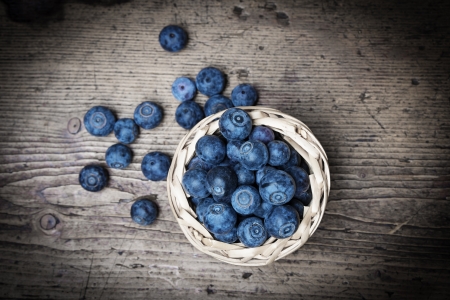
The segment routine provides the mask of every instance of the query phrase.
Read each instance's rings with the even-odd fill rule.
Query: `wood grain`
[[[450,236],[449,232],[450,198],[450,25],[448,1],[269,1],[151,1],[135,0],[113,5],[102,0],[92,6],[82,1],[68,0],[47,20],[30,23],[13,22],[9,18],[4,4],[0,3],[0,221],[0,297],[11,299],[41,298],[60,299],[166,299],[175,297],[261,299],[447,299],[450,295]],[[194,78],[200,69],[209,65],[219,67],[229,78],[223,95],[229,96],[234,86],[244,82],[253,84],[261,96],[258,104],[281,110],[301,120],[311,128],[328,155],[332,182],[329,204],[319,228],[303,248],[267,267],[239,267],[221,263],[198,251],[187,241],[170,211],[165,182],[148,182],[140,171],[140,162],[146,153],[157,150],[172,155],[186,131],[175,123],[174,113],[178,103],[171,94],[170,87],[175,78],[182,75]],[[106,166],[103,153],[116,141],[113,135],[102,138],[91,137],[83,127],[75,135],[67,130],[68,122],[75,117],[82,120],[85,112],[94,105],[107,105],[119,118],[132,116],[135,107],[144,100],[155,101],[163,107],[165,115],[162,124],[153,130],[143,130],[131,147],[136,157],[126,170],[110,170],[111,182],[101,193],[87,193],[78,184],[78,173],[85,164],[96,163]],[[150,194],[160,206],[160,214],[154,225],[143,228],[132,223],[129,212],[134,199]],[[158,44],[158,32],[167,24],[180,24],[188,31],[190,38],[187,48],[179,53],[166,53]],[[55,216],[59,222],[53,230],[42,230],[40,220],[46,213]],[[202,106],[208,98],[199,94],[196,99]]]

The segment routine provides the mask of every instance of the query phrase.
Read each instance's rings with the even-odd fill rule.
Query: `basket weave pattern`
[[[330,189],[330,173],[326,154],[319,142],[305,124],[296,119],[277,110],[269,108],[252,106],[253,107],[239,107],[247,112],[253,120],[253,125],[263,125],[281,134],[284,140],[290,144],[302,157],[310,168],[310,181],[313,198],[309,206],[305,206],[303,218],[296,232],[290,238],[278,239],[271,237],[261,246],[253,248],[248,248],[240,243],[228,244],[216,240],[197,219],[195,212],[189,204],[188,197],[181,184],[183,175],[189,162],[195,156],[195,145],[198,140],[205,135],[218,134],[219,130],[218,121],[223,111],[204,119],[188,132],[178,145],[167,178],[169,201],[174,215],[187,239],[199,250],[219,260],[232,264],[246,266],[257,266],[266,265],[291,253],[301,247],[316,230],[324,213]]]

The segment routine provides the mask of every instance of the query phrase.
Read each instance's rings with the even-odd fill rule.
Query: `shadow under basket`
[[[169,201],[175,217],[188,240],[199,250],[221,261],[240,266],[258,266],[267,265],[293,252],[301,247],[316,230],[323,216],[330,190],[330,175],[327,157],[320,143],[305,124],[294,118],[275,109],[257,106],[238,107],[249,113],[254,125],[263,125],[270,128],[276,132],[300,154],[310,168],[310,180],[312,195],[312,200],[309,206],[305,206],[303,218],[296,232],[290,238],[278,239],[271,237],[261,246],[253,248],[246,247],[241,243],[228,244],[215,240],[212,234],[198,221],[195,213],[188,200],[189,196],[184,190],[181,183],[188,164],[195,155],[195,145],[198,140],[205,135],[220,135],[218,121],[224,110],[202,120],[186,134],[179,144],[174,155],[167,179]]]

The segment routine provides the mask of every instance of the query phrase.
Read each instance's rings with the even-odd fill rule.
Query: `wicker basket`
[[[175,217],[188,240],[199,250],[221,261],[236,265],[247,266],[257,266],[266,265],[291,253],[301,247],[316,230],[324,213],[330,189],[330,175],[326,154],[319,142],[308,127],[298,120],[277,110],[258,106],[240,107],[248,113],[253,121],[253,125],[264,125],[281,134],[284,140],[290,144],[305,160],[311,170],[310,180],[313,198],[309,206],[305,207],[303,219],[294,235],[285,239],[278,239],[271,237],[261,246],[249,249],[240,243],[228,244],[216,240],[196,218],[195,212],[189,204],[188,197],[181,184],[182,178],[188,164],[195,154],[195,144],[203,135],[219,134],[218,121],[224,111],[208,117],[199,122],[181,141],[176,150],[167,178],[169,202]]]

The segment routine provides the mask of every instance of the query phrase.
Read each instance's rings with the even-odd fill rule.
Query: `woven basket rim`
[[[246,106],[244,107],[237,107],[249,113],[255,125],[264,125],[280,133],[283,137],[305,160],[310,168],[310,177],[313,199],[310,205],[305,207],[303,218],[296,232],[292,237],[285,239],[277,239],[270,237],[266,243],[260,247],[248,248],[239,243],[227,244],[216,240],[196,218],[195,212],[189,204],[187,195],[181,184],[182,175],[186,170],[186,166],[195,154],[195,142],[204,135],[218,132],[218,120],[225,111],[219,112],[203,119],[198,123],[182,138],[177,147],[167,176],[167,186],[169,202],[173,213],[184,234],[191,244],[199,250],[221,261],[240,266],[260,266],[269,264],[293,252],[301,247],[316,230],[323,216],[330,191],[330,173],[326,153],[310,129],[301,121],[276,109],[260,106]]]

